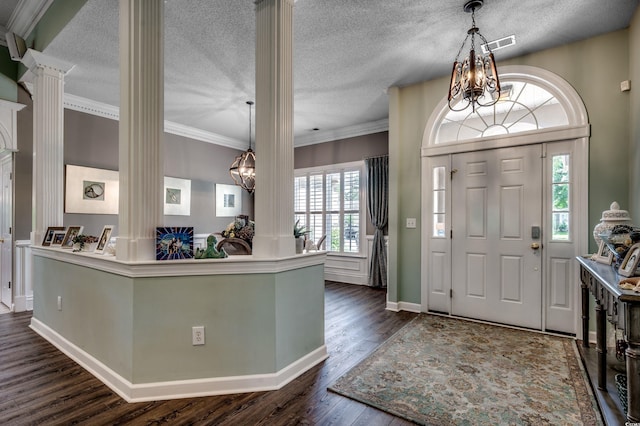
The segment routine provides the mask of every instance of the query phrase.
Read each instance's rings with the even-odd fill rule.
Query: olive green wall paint
[[[631,91],[625,93],[630,99],[630,139],[629,162],[629,211],[633,218],[633,223],[640,226],[640,167],[638,166],[640,163],[640,7],[636,10],[629,29],[629,54],[630,70],[628,78],[631,80]]]
[[[630,132],[628,93],[620,93],[619,82],[629,78],[629,31],[622,30],[583,41],[504,61],[498,57],[498,67],[506,65],[528,65],[546,69],[559,75],[572,84],[585,103],[591,126],[589,173],[590,178],[589,201],[589,220],[590,230],[598,222],[602,212],[614,199],[624,207],[629,205],[629,175],[628,144]],[[420,149],[427,120],[439,101],[446,95],[449,78],[444,77],[399,89],[399,138],[390,140],[390,152],[398,154],[400,158],[395,161],[397,178],[391,182],[390,193],[393,202],[398,202],[398,225],[389,231],[391,239],[399,241],[397,248],[397,265],[390,265],[391,270],[396,270],[396,276],[390,277],[390,286],[397,286],[397,300],[389,300],[416,303],[420,303],[420,231],[423,224],[412,230],[404,227],[403,222],[406,217],[421,218],[420,191],[421,170],[420,163]]]
[[[17,78],[17,62],[11,60],[8,48],[5,46],[0,46],[0,99],[13,102],[17,102],[17,86],[16,82]],[[5,34],[0,34],[3,38]]]
[[[58,34],[72,19],[81,8],[86,4],[87,0],[55,0],[49,7],[32,32],[27,36],[26,41],[27,46],[41,52],[49,45]]]
[[[92,356],[134,384],[193,379],[274,373],[324,345],[324,277],[322,264],[274,274],[228,275],[140,278],[129,278],[35,255],[34,260],[34,317]],[[191,331],[193,326],[205,326],[205,346],[192,346]],[[62,311],[57,310],[57,296],[62,296]]]

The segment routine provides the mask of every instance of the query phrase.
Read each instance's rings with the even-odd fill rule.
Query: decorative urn
[[[615,201],[610,204],[610,209],[603,211],[601,221],[594,227],[593,236],[598,247],[601,241],[600,235],[609,232],[617,225],[630,225],[631,219],[627,210],[621,210],[619,204]]]

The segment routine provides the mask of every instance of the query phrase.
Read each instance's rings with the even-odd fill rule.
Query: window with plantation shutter
[[[316,243],[322,236],[326,235],[325,250],[332,252],[356,254],[361,252],[361,241],[364,229],[361,225],[363,212],[361,210],[362,204],[361,183],[363,172],[363,162],[333,165],[329,167],[296,170],[294,185],[294,198],[295,220],[306,227],[309,232],[308,237]]]

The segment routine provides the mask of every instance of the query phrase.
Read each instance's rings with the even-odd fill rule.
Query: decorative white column
[[[135,261],[155,259],[154,241],[155,237],[155,227],[163,225],[163,204],[162,199],[164,168],[163,151],[164,89],[164,0],[120,0],[120,111],[119,134],[119,226],[117,230],[116,256],[118,260]]]
[[[74,66],[33,50],[29,48],[21,62],[30,70],[22,79],[33,86],[33,160],[32,209],[33,213],[31,239],[32,244],[40,244],[48,226],[63,226],[64,186],[64,129],[63,125],[64,113],[63,101],[64,93],[64,75]]]
[[[286,257],[295,255],[295,243],[293,235],[294,216],[293,211],[293,182],[294,178],[293,159],[293,27],[293,0],[258,0],[256,4],[256,171],[255,214],[256,232],[253,242],[253,255],[257,257]]]

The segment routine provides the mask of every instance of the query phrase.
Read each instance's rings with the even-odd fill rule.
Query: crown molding
[[[166,120],[164,122],[164,131],[176,135],[231,148],[241,150],[245,150],[246,142],[224,136]],[[97,116],[114,120],[119,120],[119,107],[95,101],[71,94],[65,93],[64,98],[64,107],[68,109]]]
[[[9,19],[7,24],[8,30],[13,32],[25,39],[31,34],[37,24],[54,0],[20,0]]]
[[[294,143],[296,147],[304,146],[327,142],[360,136],[387,131],[389,128],[389,122],[387,118],[379,120],[341,128],[324,131],[318,131],[307,135],[295,137],[294,139]]]
[[[338,129],[316,132],[312,134],[294,138],[295,147],[304,146],[381,132],[388,131],[388,118]],[[192,139],[240,150],[245,150],[246,142],[181,124],[165,120],[164,125],[165,132]],[[119,120],[119,108],[115,106],[66,93],[64,97],[64,107],[68,109],[114,120]]]

